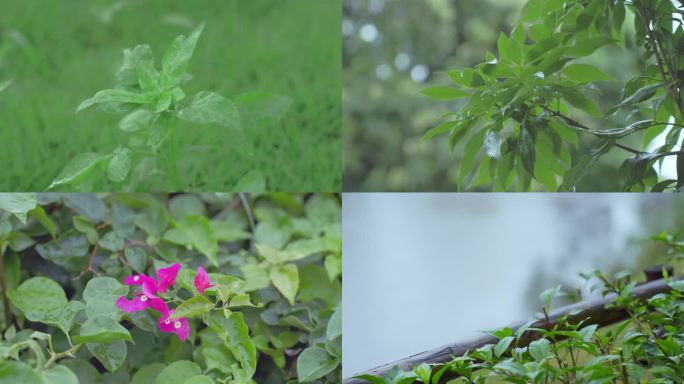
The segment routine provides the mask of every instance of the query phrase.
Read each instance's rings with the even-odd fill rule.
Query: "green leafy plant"
[[[454,86],[431,86],[422,91],[425,95],[439,101],[465,99],[458,111],[445,115],[442,123],[425,133],[425,140],[448,132],[451,151],[464,142],[457,187],[463,191],[472,186],[499,191],[515,189],[522,191],[530,190],[534,182],[550,191],[573,191],[580,180],[604,155],[617,151],[627,153],[618,175],[625,191],[660,191],[678,189],[684,185],[684,155],[679,146],[680,131],[684,126],[684,100],[682,94],[684,31],[681,20],[684,11],[669,0],[527,0],[518,23],[509,35],[501,34],[498,40],[498,55],[488,52],[485,61],[473,68],[451,70],[448,74]],[[602,47],[616,44],[635,45],[643,53],[641,73],[624,84],[620,98],[606,111],[600,110],[595,99],[598,92],[595,82],[612,80],[603,70],[587,63],[587,58]],[[659,180],[655,168],[670,156],[677,156],[678,179]],[[648,146],[659,134],[667,134],[663,144],[649,151]],[[627,17],[634,19],[634,36],[622,27]],[[640,136],[643,142],[638,149],[631,146]]]
[[[166,50],[161,60],[161,69],[155,68],[155,57],[149,45],[141,45],[125,50],[123,62],[116,74],[117,88],[102,90],[80,104],[76,112],[98,105],[112,112],[125,114],[118,124],[119,129],[132,135],[127,144],[118,146],[113,152],[106,154],[87,152],[74,157],[52,182],[48,189],[66,185],[84,191],[91,190],[105,176],[110,183],[128,190],[135,190],[141,182],[154,175],[162,175],[171,190],[187,190],[189,186],[177,164],[180,157],[184,155],[177,136],[183,136],[176,127],[180,121],[195,124],[214,124],[222,127],[234,143],[233,150],[251,151],[244,135],[244,125],[253,122],[255,118],[281,119],[290,107],[291,100],[282,96],[264,93],[251,93],[239,96],[234,102],[212,91],[200,91],[188,100],[182,86],[193,77],[186,70],[204,27],[203,23],[187,36],[178,36]],[[264,176],[256,172],[246,174],[235,186],[234,190],[247,191],[260,191],[265,189]],[[95,174],[99,169],[102,175]]]
[[[631,272],[623,271],[611,276],[599,271],[583,274],[591,291],[609,300],[605,307],[623,310],[627,319],[601,329],[598,324],[587,322],[589,316],[580,311],[571,312],[552,323],[549,318],[553,302],[564,293],[557,286],[540,294],[542,305],[538,319],[552,325],[548,329],[532,327],[536,320],[523,324],[515,330],[508,327],[488,333],[498,341],[453,357],[445,364],[419,364],[407,372],[395,367],[382,376],[361,375],[356,378],[376,384],[445,383],[590,383],[680,383],[684,374],[682,355],[684,344],[684,283],[681,279],[672,279],[665,267],[660,270],[669,287],[669,292],[656,294],[643,300],[632,295],[637,283]],[[653,238],[667,245],[671,266],[682,267],[682,239],[665,233]]]
[[[48,193],[42,194],[0,194],[0,288],[2,292],[2,339],[0,343],[0,382],[45,383],[167,383],[340,382],[341,369],[341,261],[340,204],[338,196],[274,194],[262,195],[214,194],[123,194]]]

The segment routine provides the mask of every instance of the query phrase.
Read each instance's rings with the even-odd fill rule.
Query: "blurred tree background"
[[[343,189],[349,191],[450,191],[455,189],[461,153],[449,154],[447,140],[421,141],[423,134],[438,123],[439,117],[459,107],[459,102],[437,103],[418,93],[429,84],[448,84],[447,70],[472,66],[484,60],[487,51],[496,52],[496,40],[501,32],[509,34],[526,0],[346,0],[343,9],[343,166],[344,170]],[[601,110],[605,110],[618,99],[622,84],[636,74],[642,63],[632,38],[628,37],[625,42],[603,48],[586,60],[614,77],[615,81],[599,83],[593,95]],[[577,186],[577,190],[596,191],[620,191],[619,177],[607,178],[606,174],[617,174],[624,153],[608,153]],[[625,29],[633,29],[632,17],[628,14]],[[535,185],[533,190],[543,190],[541,186]],[[639,141],[640,136],[629,139]]]

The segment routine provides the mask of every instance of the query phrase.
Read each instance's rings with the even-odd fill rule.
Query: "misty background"
[[[528,318],[539,310],[539,292],[560,284],[572,290],[583,282],[577,273],[597,268],[612,272],[626,268],[638,270],[658,262],[662,247],[645,239],[663,230],[684,227],[684,217],[676,214],[684,209],[684,197],[677,195],[620,194],[413,194],[347,193],[343,195],[343,311],[344,377],[430,349],[477,335],[480,331],[500,327],[514,321]]]

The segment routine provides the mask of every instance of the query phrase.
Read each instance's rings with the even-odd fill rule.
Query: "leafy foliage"
[[[2,292],[2,328],[5,334],[0,343],[0,382],[53,383],[99,382],[112,383],[225,383],[340,382],[341,368],[341,220],[339,196],[333,195],[256,194],[251,196],[232,194],[130,194],[42,193],[38,194],[0,194],[0,284]]]
[[[549,330],[531,327],[532,322],[524,324],[514,332],[510,327],[490,332],[499,341],[467,352],[461,356],[453,356],[451,361],[445,364],[421,364],[406,373],[396,366],[382,377],[362,375],[357,378],[376,384],[445,383],[587,383],[679,383],[684,375],[684,366],[681,361],[684,323],[684,284],[681,279],[671,279],[666,268],[662,268],[662,275],[669,283],[671,290],[667,293],[657,294],[645,300],[638,299],[631,294],[637,283],[630,272],[623,271],[610,276],[598,271],[580,275],[586,280],[591,292],[612,298],[607,306],[621,308],[628,314],[628,319],[602,329],[596,324],[570,322],[567,317],[561,318]],[[664,233],[654,239],[667,245],[670,263],[679,268],[684,257],[681,238]],[[541,311],[538,319],[547,319],[553,303],[562,293],[560,286],[540,293]],[[521,343],[524,337],[528,344]]]
[[[188,101],[181,86],[193,77],[187,73],[187,68],[204,27],[204,23],[194,29],[189,36],[178,36],[166,50],[161,61],[161,70],[156,70],[154,54],[147,44],[124,50],[124,60],[116,75],[117,87],[100,91],[79,105],[76,112],[99,105],[112,111],[125,113],[119,124],[119,128],[132,135],[126,146],[120,146],[109,154],[86,153],[78,155],[69,162],[48,188],[52,189],[64,185],[68,185],[79,190],[92,190],[98,180],[95,170],[105,168],[104,174],[109,181],[127,190],[137,190],[142,182],[154,175],[160,175],[171,181],[172,190],[188,190],[188,184],[177,166],[178,157],[183,156],[182,149],[176,148],[175,127],[177,120],[198,124],[214,124],[222,126],[238,148],[248,146],[245,139],[238,103],[227,99],[214,92],[201,91]],[[250,96],[250,106],[261,101],[265,114],[253,108],[249,112],[263,118],[270,116],[269,104],[274,103],[287,111],[292,101],[283,96],[255,93]],[[239,181],[236,186],[245,184]],[[255,175],[247,174],[251,179]]]
[[[500,34],[497,46],[498,55],[488,52],[485,61],[472,68],[450,71],[449,76],[455,87],[434,86],[423,89],[423,94],[439,101],[465,99],[458,111],[445,115],[442,123],[425,134],[426,139],[445,133],[449,134],[449,146],[452,151],[464,142],[465,152],[458,176],[458,186],[462,191],[474,186],[500,191],[516,189],[522,191],[531,189],[533,181],[550,191],[572,191],[585,174],[596,164],[599,158],[614,151],[628,152],[618,175],[625,190],[637,191],[679,189],[684,181],[680,169],[677,179],[659,180],[655,168],[667,157],[676,156],[679,163],[684,156],[679,149],[679,136],[684,124],[684,101],[681,94],[682,52],[684,32],[680,19],[684,11],[669,0],[608,0],[584,1],[528,0],[517,25],[509,35]],[[595,82],[612,80],[604,71],[582,61],[604,46],[622,43],[630,45],[632,37],[622,28],[628,14],[634,19],[636,45],[644,51],[641,73],[624,84],[621,99],[606,111],[600,111],[594,98],[597,90]],[[623,142],[637,135],[644,137],[642,149],[633,148]],[[663,131],[666,135],[665,143],[649,151],[648,145]]]

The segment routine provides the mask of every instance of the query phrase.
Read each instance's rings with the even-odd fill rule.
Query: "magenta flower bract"
[[[207,288],[214,286],[211,282],[209,277],[205,269],[201,265],[198,269],[194,279],[195,286],[200,293],[203,294]]]
[[[158,285],[158,291],[163,293],[166,292],[169,287],[175,284],[176,277],[181,267],[180,263],[175,263],[170,266],[166,268],[162,268],[157,271],[157,276],[159,280]]]
[[[129,300],[124,296],[119,297],[116,304],[119,308],[128,313],[139,311],[149,308],[165,314],[168,310],[166,304],[162,299],[142,293],[134,291],[134,299]]]
[[[172,318],[173,311],[162,298],[155,295],[159,292],[163,293],[167,292],[168,288],[175,284],[178,273],[181,268],[180,263],[175,263],[166,268],[162,268],[157,271],[157,279],[151,277],[144,274],[139,274],[128,276],[123,280],[125,285],[141,286],[141,292],[134,288],[134,297],[129,300],[126,296],[122,296],[117,299],[116,304],[123,311],[129,313],[144,310],[148,308],[161,313],[161,317],[158,324],[160,331],[170,333],[175,333],[183,343],[188,338],[191,330],[187,318]],[[207,288],[214,286],[211,282],[206,270],[202,267],[198,267],[194,282],[196,289],[203,294]]]
[[[160,318],[159,323],[159,328],[162,332],[171,333],[175,333],[179,338],[181,342],[184,342],[188,337],[190,333],[190,329],[189,324],[187,318],[179,318],[177,319],[171,318],[173,311],[171,311]]]

